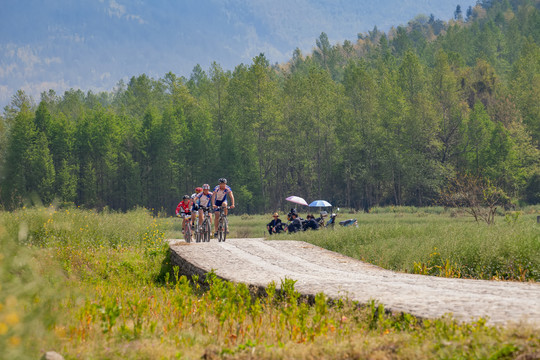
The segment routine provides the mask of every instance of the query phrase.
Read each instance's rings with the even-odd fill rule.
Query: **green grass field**
[[[489,226],[484,223],[476,223],[472,218],[451,212],[436,214],[419,211],[412,213],[401,211],[373,214],[340,214],[341,219],[356,218],[359,224],[358,228],[336,226],[334,230],[325,229],[321,231],[275,236],[280,239],[294,238],[396,271],[452,277],[458,277],[482,279],[496,279],[526,281],[540,281],[540,225],[535,221],[540,212],[535,208],[529,208],[522,212],[499,217],[495,225]]]
[[[487,326],[482,318],[471,324],[460,324],[449,318],[422,321],[408,314],[389,315],[376,303],[360,306],[344,299],[331,305],[321,293],[313,306],[299,301],[293,279],[285,279],[282,285],[287,291],[279,295],[271,283],[265,297],[253,297],[244,285],[236,285],[215,279],[205,287],[192,284],[185,277],[171,275],[165,239],[179,233],[179,220],[171,218],[156,218],[143,209],[126,213],[99,213],[77,209],[32,208],[9,213],[0,212],[0,341],[1,357],[8,359],[36,359],[46,350],[55,350],[69,359],[119,359],[226,358],[249,359],[375,358],[380,359],[487,358],[491,359],[534,358],[540,351],[540,339],[536,330],[525,327],[505,328]],[[478,250],[485,251],[487,257],[506,257],[510,254],[525,254],[531,262],[531,274],[538,269],[538,237],[540,227],[534,223],[537,208],[513,221],[500,218],[493,229],[464,217],[452,217],[448,214],[404,213],[363,214],[353,216],[359,219],[360,228],[307,233],[280,237],[305,240],[392,268],[414,271],[414,262],[431,267],[435,246],[442,260],[452,255],[466,259]],[[231,236],[261,236],[268,216],[231,216]],[[400,254],[400,249],[411,249],[409,254]],[[520,279],[516,272],[511,278]]]

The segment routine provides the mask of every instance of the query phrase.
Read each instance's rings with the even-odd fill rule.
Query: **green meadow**
[[[339,214],[337,220],[352,218],[358,219],[359,228],[336,226],[333,230],[327,229],[315,232],[310,231],[292,235],[280,235],[275,238],[284,239],[293,237],[298,240],[309,242],[315,245],[395,271],[450,277],[526,281],[540,281],[540,224],[536,223],[540,212],[539,207],[530,207],[498,216],[494,225],[489,226],[484,223],[478,223],[464,213],[453,210],[445,211],[439,208],[388,207],[390,208],[376,209],[370,214]]]
[[[283,279],[281,284],[269,284],[265,296],[257,297],[244,285],[224,282],[211,275],[205,283],[193,282],[173,269],[168,262],[167,238],[179,237],[179,219],[158,217],[143,209],[123,213],[90,211],[73,208],[59,209],[51,207],[24,209],[12,212],[0,212],[0,341],[1,357],[8,359],[37,359],[46,351],[55,350],[67,359],[195,359],[199,358],[272,359],[298,358],[357,359],[367,358],[386,359],[483,358],[487,359],[534,358],[540,351],[540,339],[536,330],[524,326],[507,328],[487,326],[484,318],[464,325],[449,317],[423,320],[408,314],[390,314],[378,303],[358,304],[345,299],[329,302],[323,294],[318,295],[313,304],[306,303],[294,289],[294,279]],[[275,237],[306,241],[398,271],[433,273],[437,275],[538,281],[540,225],[536,225],[537,208],[527,208],[518,216],[500,216],[492,227],[474,222],[463,214],[425,209],[385,209],[373,214],[340,214],[341,218],[355,217],[359,220],[359,228],[342,228]],[[230,215],[231,237],[261,237],[270,216]],[[473,269],[466,273],[464,265]]]

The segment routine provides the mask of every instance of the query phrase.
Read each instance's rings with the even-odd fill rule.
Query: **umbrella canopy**
[[[286,200],[297,204],[308,206],[308,203],[303,198],[296,196],[290,196],[286,198]]]
[[[332,207],[332,205],[328,202],[324,200],[316,200],[309,204],[310,207]]]

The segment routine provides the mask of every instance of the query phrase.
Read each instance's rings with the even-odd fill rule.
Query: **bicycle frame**
[[[218,242],[224,242],[226,239],[228,228],[228,220],[224,210],[226,209],[230,209],[230,207],[229,207],[224,204],[221,205],[220,213],[220,217],[218,227]]]
[[[209,242],[210,240],[210,235],[211,231],[210,222],[211,217],[210,214],[210,208],[208,207],[201,207],[201,208],[203,212],[203,221],[201,227],[202,242]]]
[[[181,217],[185,220],[184,237],[186,242],[189,243],[191,242],[192,233],[191,224],[191,216],[193,215],[185,215]]]

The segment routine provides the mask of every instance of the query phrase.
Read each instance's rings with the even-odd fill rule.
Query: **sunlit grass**
[[[359,224],[358,228],[344,228],[337,226],[333,229],[279,236],[280,239],[295,239],[309,242],[315,245],[389,269],[398,271],[455,277],[462,277],[484,279],[533,280],[540,281],[540,225],[536,223],[536,213],[524,214],[515,220],[500,216],[495,225],[489,226],[484,223],[477,223],[467,216],[434,215],[423,212],[413,213],[389,213],[344,215],[343,218],[357,218]]]
[[[364,358],[368,357],[421,359],[440,358],[510,358],[540,352],[540,340],[534,329],[489,327],[482,318],[474,323],[461,324],[449,318],[422,321],[409,314],[387,314],[382,306],[375,303],[360,306],[345,299],[330,305],[321,293],[309,304],[294,290],[294,279],[284,279],[282,284],[271,284],[263,297],[255,296],[245,285],[228,283],[212,277],[210,282],[203,286],[171,271],[165,238],[178,226],[178,219],[156,217],[142,209],[125,214],[96,212],[73,209],[35,208],[0,214],[0,343],[5,358],[39,358],[44,350],[56,350],[68,359],[75,358],[211,358]],[[364,234],[360,241],[373,246],[384,238],[399,243],[410,237],[418,237],[426,242],[433,230],[421,230],[415,218],[373,217],[361,215],[359,229],[340,229],[316,233],[329,244],[352,234]],[[240,227],[251,237],[269,221],[269,216],[231,217],[231,232]],[[452,230],[445,217],[425,220],[435,229],[445,226]],[[373,254],[387,248],[384,244],[373,248]],[[469,224],[467,232],[474,235],[476,224]],[[397,219],[407,224],[389,226]],[[312,237],[313,233],[300,235],[291,238]],[[277,285],[285,289],[280,293],[274,290]],[[357,247],[349,245],[351,253]]]

